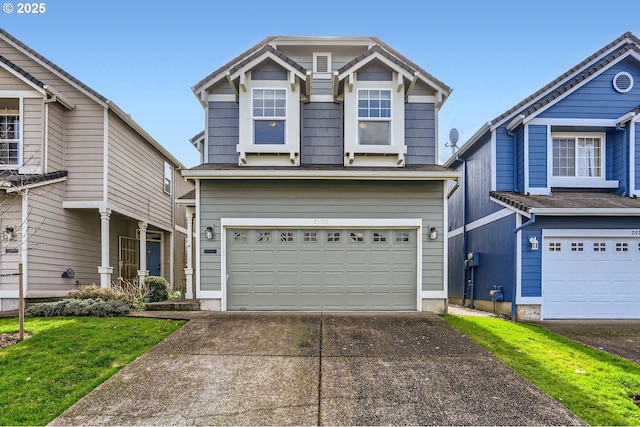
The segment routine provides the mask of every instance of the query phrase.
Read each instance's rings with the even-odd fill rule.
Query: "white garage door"
[[[544,236],[542,248],[542,284],[543,300],[542,315],[544,319],[594,318],[605,319],[640,318],[640,239],[625,237],[554,237]],[[589,230],[584,230],[585,235],[589,234]]]
[[[369,229],[227,229],[227,310],[417,310],[417,233],[415,229],[384,230]]]

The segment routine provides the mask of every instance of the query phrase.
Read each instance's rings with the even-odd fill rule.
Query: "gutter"
[[[461,177],[461,173],[454,171],[436,171],[430,172],[419,171],[400,173],[394,170],[389,171],[371,170],[333,170],[319,171],[315,170],[311,171],[289,170],[265,170],[261,169],[257,170],[246,168],[242,170],[192,170],[186,169],[181,171],[183,177],[197,179],[317,179],[363,180],[422,180],[426,181],[457,180]]]

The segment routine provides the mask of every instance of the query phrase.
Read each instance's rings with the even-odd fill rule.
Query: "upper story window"
[[[19,166],[20,162],[20,123],[21,119],[20,112],[20,103],[19,99],[7,98],[0,98],[0,168],[14,166]]]
[[[358,143],[361,145],[390,145],[391,137],[391,118],[392,114],[391,103],[391,90],[381,89],[358,89]]]
[[[603,177],[603,172],[604,134],[553,134],[553,177],[579,177],[596,178]]]
[[[252,113],[254,129],[254,144],[285,144],[286,112],[286,89],[252,89]]]
[[[166,194],[172,194],[172,166],[169,162],[165,161],[164,164],[164,176],[163,189]]]

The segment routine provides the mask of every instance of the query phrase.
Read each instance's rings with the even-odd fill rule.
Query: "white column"
[[[145,279],[149,274],[146,263],[147,254],[146,241],[147,240],[146,233],[148,225],[145,221],[138,221],[139,235],[139,264],[138,277],[139,283],[144,283]]]
[[[100,210],[101,228],[101,266],[98,267],[98,272],[100,276],[100,284],[101,288],[108,288],[111,284],[111,276],[114,268],[109,266],[109,225],[111,210],[107,208]]]
[[[193,284],[193,256],[192,252],[193,230],[193,208],[187,207],[186,212],[187,212],[186,219],[187,228],[186,247],[186,258],[187,260],[185,269],[184,269],[186,281],[186,286],[185,299],[194,299]]]

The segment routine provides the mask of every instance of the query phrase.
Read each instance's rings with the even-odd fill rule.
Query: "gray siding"
[[[301,164],[328,164],[343,165],[343,117],[342,104],[332,103],[308,103],[302,105]]]
[[[219,163],[226,164],[239,162],[236,147],[239,142],[239,104],[235,102],[209,102],[208,109],[208,154],[207,163]]]
[[[48,159],[48,165],[49,171],[64,170],[65,166],[65,117],[64,108],[57,103],[50,103],[47,108],[49,109],[48,114],[49,119],[48,124],[48,139],[47,143],[48,149],[47,153]]]
[[[387,66],[382,64],[377,61],[373,61],[371,64],[364,67],[357,72],[357,81],[390,81],[394,78],[392,72]]]
[[[407,103],[405,106],[405,143],[407,147],[407,155],[405,161],[406,165],[423,165],[436,163],[435,112],[435,108],[434,104],[428,103]]]
[[[200,225],[201,251],[199,255],[201,260],[201,289],[209,291],[221,290],[220,276],[221,272],[221,232],[217,232],[213,240],[204,239],[204,233],[206,226],[213,226],[220,231],[220,218],[232,218],[423,218],[422,250],[423,280],[423,290],[443,290],[444,265],[443,250],[443,182],[375,182],[309,181],[305,182],[285,181],[248,181],[201,181],[201,209]],[[435,226],[439,232],[435,242],[428,238],[428,226]],[[216,249],[218,253],[203,253],[207,249]]]
[[[269,60],[255,67],[251,72],[251,80],[287,80],[288,76],[288,72],[279,65]]]

